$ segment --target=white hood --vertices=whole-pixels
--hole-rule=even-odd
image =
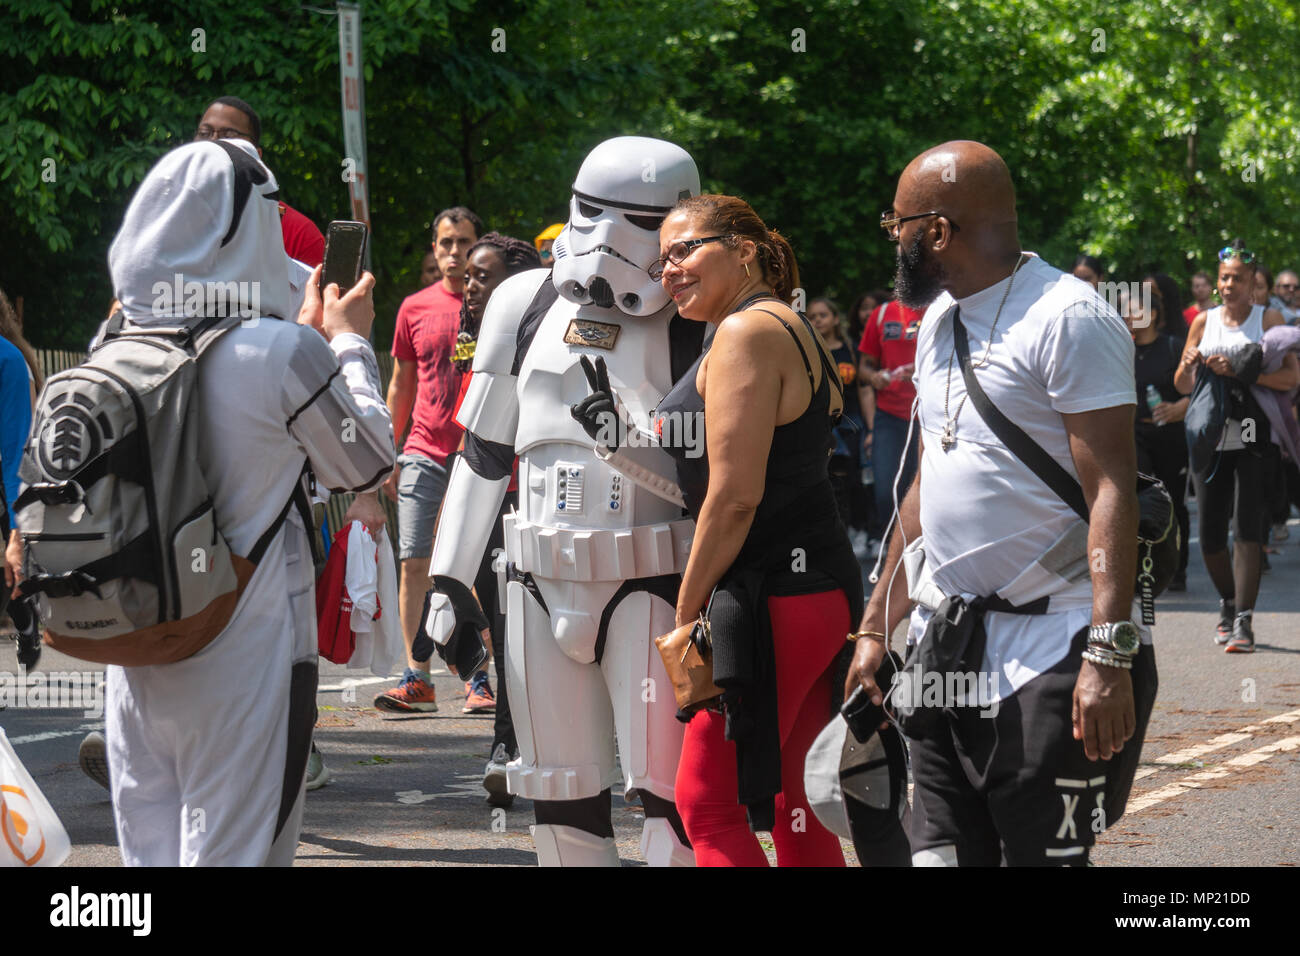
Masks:
[[[292,296],[277,199],[278,184],[249,141],[231,140],[189,142],[161,157],[135,193],[108,254],[114,292],[128,318],[137,322],[166,321],[217,313],[290,318]]]

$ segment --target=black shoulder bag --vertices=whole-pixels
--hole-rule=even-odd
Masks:
[[[1139,503],[1138,564],[1135,589],[1141,600],[1143,625],[1154,625],[1154,600],[1166,588],[1176,572],[1179,558],[1179,532],[1169,492],[1158,479],[1138,472],[1137,493]],[[1089,513],[1081,485],[1057,461],[994,405],[977,381],[971,362],[968,336],[955,305],[952,314],[954,342],[968,395],[972,404],[993,433],[1073,510],[1085,521],[1089,521]]]

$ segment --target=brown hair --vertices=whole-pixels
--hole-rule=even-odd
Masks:
[[[768,229],[749,204],[740,198],[717,194],[705,194],[680,200],[674,208],[674,212],[683,211],[698,219],[707,231],[728,236],[727,245],[736,249],[740,240],[747,239],[754,242],[757,248],[757,260],[765,280],[771,284],[776,295],[788,303],[792,302],[795,290],[799,285],[799,272],[793,249],[786,238],[774,230]]]
[[[18,317],[6,295],[0,289],[0,334],[19,349],[31,370],[38,394],[44,386],[44,377],[35,351],[25,338]]]

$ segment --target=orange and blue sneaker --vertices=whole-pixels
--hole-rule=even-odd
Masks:
[[[1253,653],[1255,649],[1255,643],[1252,624],[1252,612],[1241,612],[1236,617],[1230,641],[1225,648],[1226,653]]]
[[[379,709],[400,712],[437,712],[437,707],[435,691],[427,672],[415,670],[409,667],[404,672],[402,680],[397,688],[377,695],[374,699],[374,706]]]
[[[466,685],[466,702],[463,708],[464,714],[495,713],[495,700],[486,671],[478,671]]]

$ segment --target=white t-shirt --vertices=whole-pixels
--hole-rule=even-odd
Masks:
[[[999,674],[998,700],[1063,659],[1073,634],[1090,622],[1092,590],[1087,549],[1087,525],[1052,490],[995,437],[968,399],[956,419],[956,443],[948,452],[942,449],[947,389],[949,414],[954,414],[966,393],[959,362],[953,355],[952,322],[942,318],[955,301],[945,292],[927,309],[918,338],[915,378],[923,440],[921,521],[927,565],[944,594],[998,595],[1018,606],[1050,594],[1051,613],[1038,616],[987,613],[985,671]],[[1134,351],[1131,335],[1121,318],[1089,285],[1031,256],[1015,275],[985,364],[990,334],[1008,279],[957,302],[969,340],[976,377],[993,403],[1077,479],[1061,415],[1135,404]],[[920,608],[913,617],[911,639],[919,638],[930,613]]]

